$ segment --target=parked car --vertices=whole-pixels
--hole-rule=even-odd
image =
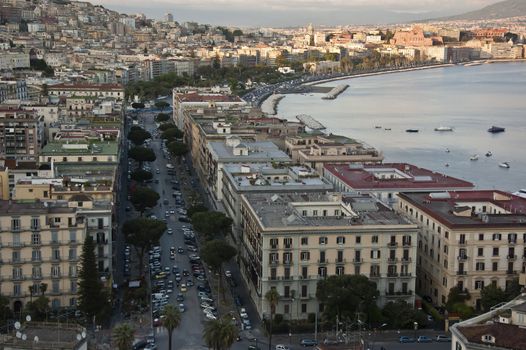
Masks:
[[[451,342],[451,337],[444,335],[438,335],[435,340],[438,342]]]
[[[317,346],[318,344],[316,340],[312,339],[303,339],[300,341],[300,345],[304,347],[310,347]]]
[[[407,336],[402,336],[399,338],[399,342],[402,343],[414,343],[415,341],[415,339],[411,337]]]
[[[420,343],[429,343],[433,341],[430,337],[426,336],[420,336],[417,338],[417,342]]]
[[[277,346],[276,344],[275,350],[289,350],[291,349],[287,346],[282,344],[278,344]]]

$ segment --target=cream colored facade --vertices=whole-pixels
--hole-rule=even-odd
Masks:
[[[0,293],[10,299],[12,308],[16,311],[21,310],[30,299],[29,286],[37,286],[43,283],[47,284],[47,290],[45,294],[50,300],[53,308],[76,305],[78,266],[81,253],[81,247],[86,235],[86,225],[84,219],[78,215],[77,210],[66,205],[60,206],[46,206],[41,203],[10,203],[5,201],[0,203],[1,256],[0,275]]]
[[[319,305],[315,296],[317,281],[330,275],[361,274],[376,282],[379,293],[378,304],[383,305],[390,301],[403,300],[414,304],[417,227],[368,197],[344,198],[337,194],[268,194],[246,195],[241,196],[243,222],[240,260],[242,274],[249,287],[250,294],[256,305],[260,316],[269,315],[270,309],[264,297],[265,293],[275,287],[281,296],[276,312],[293,319],[305,319],[318,308],[321,313],[324,305]],[[363,212],[352,208],[361,206],[365,201],[371,212]],[[374,220],[375,215],[383,219]]]
[[[419,226],[418,240],[417,291],[422,295],[429,295],[435,304],[443,306],[446,302],[451,287],[459,286],[469,292],[471,296],[467,303],[476,308],[480,308],[481,291],[485,285],[495,284],[504,290],[512,280],[519,277],[519,273],[525,271],[526,253],[526,215],[520,214],[526,204],[526,200],[498,191],[464,191],[450,193],[450,197],[442,199],[441,194],[435,199],[427,193],[407,193],[399,194],[400,200],[396,208],[402,214]],[[434,208],[434,202],[449,211],[445,214]],[[510,213],[509,206],[516,207],[517,213]],[[481,198],[477,198],[478,193],[482,193]],[[472,196],[463,200],[462,196]]]
[[[17,311],[24,307],[30,299],[29,286],[38,286],[42,283],[48,284],[45,294],[49,299],[53,308],[76,306],[78,285],[78,275],[82,245],[87,234],[92,236],[96,245],[97,267],[103,281],[109,281],[112,266],[111,227],[111,205],[94,202],[87,196],[78,196],[68,202],[64,201],[43,203],[36,201],[28,202],[4,201],[0,202],[0,270],[0,293],[10,299],[12,308]]]

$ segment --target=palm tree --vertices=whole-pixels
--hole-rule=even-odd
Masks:
[[[172,339],[173,331],[180,325],[181,319],[181,315],[179,310],[172,305],[166,305],[164,308],[162,322],[162,326],[167,329],[168,333],[169,346],[169,350],[173,349],[172,348]]]
[[[226,350],[230,348],[237,338],[238,334],[238,329],[231,321],[228,317],[226,317],[221,319],[209,321],[205,325],[203,333],[203,337],[208,347],[214,350]]]
[[[265,298],[270,305],[270,326],[268,331],[269,333],[269,345],[268,349],[271,350],[272,346],[272,334],[273,320],[276,309],[276,306],[279,300],[280,296],[276,289],[272,288],[265,294]]]
[[[132,347],[133,343],[135,330],[130,324],[126,323],[122,323],[114,328],[113,333],[113,339],[114,345],[116,345],[119,350],[128,350]]]

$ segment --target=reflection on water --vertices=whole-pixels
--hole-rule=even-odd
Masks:
[[[386,157],[386,161],[404,161],[462,178],[473,182],[480,188],[495,188],[513,191],[526,186],[526,63],[511,63],[507,64],[490,64],[468,67],[461,66],[353,79],[342,82],[351,86],[335,100],[322,100],[321,96],[289,95],[279,104],[279,116],[292,119],[299,114],[310,114],[326,126],[328,131],[360,139],[382,150]],[[489,134],[486,130],[493,125],[505,127],[506,132],[499,134]],[[440,126],[450,126],[454,128],[454,132],[438,132],[433,130]],[[499,168],[498,164],[504,161],[510,162],[511,169]],[[405,133],[408,128],[418,128],[420,133]],[[470,157],[475,154],[479,155],[479,161],[470,161]],[[490,150],[494,155],[488,158],[483,155]]]

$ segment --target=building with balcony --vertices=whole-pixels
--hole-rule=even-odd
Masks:
[[[241,212],[241,196],[244,194],[261,193],[301,193],[318,192],[322,193],[333,190],[333,186],[325,179],[317,174],[314,170],[304,166],[293,166],[286,164],[259,163],[242,164],[236,163],[234,164],[226,164],[222,170],[223,183],[222,190],[222,202],[225,210],[229,217],[233,219],[233,232],[236,239],[243,240],[240,236],[242,219]]]
[[[382,164],[369,165],[355,164],[325,164],[323,176],[330,181],[335,186],[335,190],[342,192],[350,192],[367,193],[371,194],[389,206],[395,205],[398,199],[397,194],[400,192],[418,192],[427,191],[432,192],[454,190],[470,190],[475,187],[472,183],[429,170],[405,163],[386,163]]]
[[[471,294],[470,305],[480,309],[480,293],[484,286],[494,284],[503,289],[526,268],[526,199],[504,192],[495,190],[479,191],[400,193],[396,210],[419,226],[418,243],[417,289],[421,294],[430,296],[437,305],[445,305],[450,288],[457,286]]]
[[[44,131],[43,118],[38,116],[34,112],[16,109],[0,109],[0,156],[7,158],[25,160],[36,160],[40,150],[44,142]]]
[[[48,87],[49,96],[83,96],[88,97],[88,96],[104,98],[111,97],[120,100],[124,100],[124,87],[119,84],[97,84],[75,83],[60,83]]]
[[[379,293],[378,304],[383,305],[390,301],[402,300],[414,304],[417,226],[407,220],[370,196],[363,195],[343,197],[336,193],[289,193],[285,194],[259,193],[241,195],[242,235],[239,257],[242,275],[248,285],[250,294],[260,315],[269,315],[270,307],[263,297],[269,289],[276,288],[281,297],[276,312],[291,318],[306,319],[309,313],[323,312],[324,305],[318,303],[315,297],[318,280],[331,275],[363,274],[376,283]]]
[[[326,135],[317,133],[311,134],[303,134],[287,137],[285,141],[285,146],[287,153],[291,157],[294,162],[307,165],[322,174],[324,165],[327,164],[345,164],[354,163],[377,164],[383,162],[383,155],[376,149],[356,140],[334,134]]]
[[[76,298],[78,283],[79,260],[87,230],[85,218],[72,203],[63,202],[59,203],[34,202],[0,201],[0,228],[1,232],[0,251],[0,294],[9,298],[11,306],[15,312],[20,312],[31,298],[29,286],[33,286],[35,294],[40,293],[40,287],[43,283],[48,286],[44,294],[50,298],[52,308],[75,306],[77,302]]]

